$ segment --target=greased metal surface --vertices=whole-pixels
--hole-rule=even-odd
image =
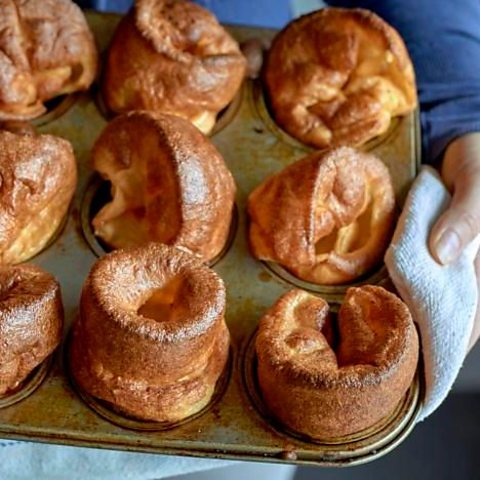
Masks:
[[[247,80],[234,103],[217,122],[212,138],[234,176],[237,186],[237,224],[231,244],[213,267],[224,280],[227,288],[227,322],[231,335],[231,371],[222,378],[223,384],[212,406],[201,415],[167,430],[153,424],[138,430],[134,422],[107,413],[108,421],[86,405],[93,400],[84,395],[85,403],[75,391],[70,381],[64,353],[65,341],[55,356],[53,365],[42,384],[29,396],[8,407],[0,408],[0,436],[65,444],[150,452],[331,466],[363,463],[384,454],[401,442],[413,427],[420,403],[421,391],[417,380],[393,414],[366,432],[333,442],[313,443],[290,432],[275,423],[264,409],[256,387],[253,339],[258,320],[277,298],[295,285],[321,294],[329,302],[340,302],[347,287],[322,287],[299,281],[277,266],[256,261],[248,251],[246,230],[247,220],[245,208],[248,195],[263,179],[311,151],[278,128],[268,114],[260,82]],[[107,122],[102,112],[97,86],[87,93],[68,97],[52,111],[34,122],[40,132],[63,136],[73,143],[79,170],[79,183],[66,225],[53,244],[31,261],[57,276],[62,287],[66,324],[64,339],[77,312],[81,288],[91,266],[101,251],[101,245],[94,242],[89,222],[102,196],[95,193],[98,182],[88,164],[91,147]],[[373,151],[385,161],[393,177],[398,207],[402,205],[406,192],[417,171],[419,142],[416,116],[412,114],[396,121],[385,135],[367,144],[365,148]],[[100,51],[104,51],[120,17],[88,12],[87,17],[96,38]],[[252,38],[271,39],[274,31],[233,26],[230,30],[239,42]],[[365,283],[390,284],[383,267],[364,279]]]

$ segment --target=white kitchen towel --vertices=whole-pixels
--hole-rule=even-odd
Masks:
[[[221,460],[210,460],[194,458],[123,452],[87,448],[50,445],[27,442],[18,442],[0,441],[0,480],[147,480],[162,479],[182,474],[232,465],[237,463]]]
[[[451,198],[436,171],[429,167],[424,167],[411,189],[396,229],[392,243],[385,256],[385,262],[391,278],[402,298],[408,306],[420,330],[425,376],[426,394],[419,420],[423,420],[439,406],[448,394],[459,372],[466,354],[471,334],[478,301],[478,291],[474,266],[474,260],[480,244],[480,237],[476,238],[465,250],[457,260],[451,264],[443,266],[435,261],[428,250],[428,238],[432,227],[441,214],[449,205]]]

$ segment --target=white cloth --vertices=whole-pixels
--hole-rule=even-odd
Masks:
[[[148,480],[161,479],[177,475],[237,464],[235,462],[184,457],[124,452],[86,448],[51,445],[27,442],[16,442],[0,441],[0,480]],[[211,479],[215,478],[214,471]]]
[[[396,229],[392,243],[386,254],[385,261],[391,278],[402,298],[408,306],[420,329],[425,374],[426,396],[419,420],[422,420],[433,412],[443,401],[454,383],[466,355],[478,301],[478,292],[474,266],[474,260],[480,244],[479,236],[472,242],[454,263],[444,266],[438,264],[431,256],[427,245],[430,231],[435,222],[450,203],[450,196],[436,171],[429,167],[424,167],[411,189]]]

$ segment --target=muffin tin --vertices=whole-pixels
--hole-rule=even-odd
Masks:
[[[89,223],[95,211],[108,195],[108,190],[89,168],[89,150],[107,122],[98,96],[98,86],[83,94],[70,95],[55,103],[50,111],[34,123],[40,132],[62,136],[72,142],[79,167],[79,183],[67,221],[53,242],[32,261],[55,275],[61,283],[66,316],[65,341],[53,357],[32,373],[20,390],[0,399],[0,436],[64,444],[183,455],[321,465],[326,466],[359,464],[379,457],[392,449],[406,437],[413,427],[421,404],[422,390],[417,376],[401,403],[391,416],[369,430],[347,438],[316,442],[285,429],[271,418],[263,404],[256,384],[254,342],[256,325],[264,312],[282,294],[296,286],[320,294],[335,307],[341,301],[348,286],[319,286],[300,281],[277,265],[256,261],[248,252],[246,202],[249,193],[268,176],[312,151],[282,131],[271,118],[260,81],[247,80],[233,103],[221,115],[211,138],[224,157],[235,178],[237,186],[236,211],[229,242],[221,256],[215,260],[213,267],[225,281],[227,289],[227,319],[232,341],[229,365],[218,385],[217,391],[210,405],[198,415],[176,425],[165,425],[124,418],[83,392],[77,391],[70,378],[66,353],[70,326],[77,313],[81,287],[93,262],[104,253],[104,246],[94,237]],[[398,207],[402,206],[407,191],[418,170],[419,160],[419,131],[417,114],[412,114],[394,121],[386,134],[368,143],[364,149],[374,151],[388,165],[393,178]],[[100,51],[104,51],[120,17],[113,15],[88,12],[87,19],[96,37]],[[234,26],[228,28],[237,40],[242,41],[255,37],[264,40],[272,38],[275,31]],[[384,267],[380,267],[358,283],[373,283],[392,288]]]

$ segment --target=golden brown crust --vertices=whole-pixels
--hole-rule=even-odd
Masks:
[[[12,264],[24,261],[42,250],[59,227],[68,210],[69,204],[75,190],[77,178],[76,163],[72,147],[68,141],[51,135],[17,134],[0,130],[0,176],[1,180],[0,199],[0,263]]]
[[[395,213],[394,191],[388,170],[382,162],[374,156],[348,147],[341,147],[324,152],[316,152],[298,161],[266,180],[250,194],[248,201],[250,224],[249,236],[251,251],[255,257],[279,263],[301,279],[319,284],[338,284],[348,282],[364,274],[381,261],[391,235]]]
[[[228,355],[229,335],[224,319],[225,305],[225,287],[219,276],[189,253],[173,247],[152,243],[144,247],[116,251],[98,260],[86,280],[82,293],[79,318],[75,324],[71,355],[72,370],[77,383],[92,395],[109,402],[125,414],[144,419],[173,422],[194,414],[209,402],[218,379],[224,369]],[[147,308],[148,300],[156,297],[155,301]]]
[[[378,16],[368,10],[356,9],[326,8],[292,21],[274,40],[267,59],[264,78],[275,120],[290,134],[305,143],[320,148],[337,145],[360,145],[387,130],[393,117],[406,114],[414,109],[417,104],[414,70],[406,48],[399,34]]]
[[[137,0],[134,8],[121,22],[114,36],[108,53],[102,89],[106,104],[111,111],[118,113],[134,110],[145,110],[176,115],[192,121],[203,133],[208,133],[213,127],[217,113],[230,103],[240,87],[246,70],[246,62],[236,42],[207,10],[191,2],[183,0]]]
[[[82,90],[88,89],[95,77],[97,66],[97,54],[93,36],[79,7],[70,0],[0,0],[0,120],[35,118],[45,112],[44,102],[56,96]]]
[[[218,255],[227,240],[233,210],[235,187],[233,178],[216,148],[202,133],[186,120],[174,116],[141,112],[132,112],[116,118],[108,125],[95,144],[93,151],[93,167],[112,183],[113,201],[105,206],[93,220],[94,232],[113,248],[133,246],[152,241],[185,247],[207,261]]]
[[[63,321],[63,309],[59,284],[52,275],[33,265],[21,265],[12,267],[0,267],[0,396],[18,387],[31,371],[53,352],[60,342],[62,333]]]
[[[293,290],[282,296],[269,310],[261,320],[256,341],[256,349],[258,360],[258,378],[263,397],[270,411],[283,423],[292,429],[317,439],[336,438],[356,433],[372,426],[393,412],[412,382],[418,360],[418,337],[410,314],[405,304],[397,297],[381,287],[365,286],[358,288],[349,288],[337,318],[338,339],[329,339],[326,330],[331,332],[328,304],[322,299],[300,290]]]

